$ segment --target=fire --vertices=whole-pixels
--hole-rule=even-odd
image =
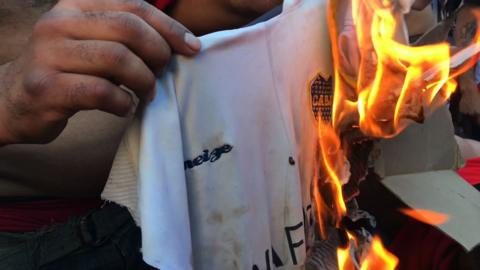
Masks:
[[[380,239],[378,237],[374,237],[372,241],[371,248],[371,252],[367,256],[364,261],[360,269],[361,270],[370,270],[374,269],[379,270],[394,270],[398,263],[398,259],[392,254],[385,249],[382,244]]]
[[[331,0],[330,16],[329,21],[332,39],[335,70],[335,92],[333,114],[334,112],[333,126],[338,130],[357,121],[362,132],[368,136],[380,138],[388,138],[397,135],[409,125],[412,121],[421,122],[436,109],[444,104],[455,90],[457,85],[455,78],[476,64],[474,56],[480,51],[480,34],[476,35],[471,46],[463,49],[452,56],[449,44],[445,43],[416,47],[407,46],[402,23],[403,19],[393,1],[385,0],[352,0],[352,7],[351,12],[357,40],[349,40],[359,44],[358,74],[350,74],[342,64],[335,13],[333,9],[339,5],[339,0]],[[480,17],[477,11],[476,16]]]
[[[350,258],[350,248],[346,248],[344,249],[338,249],[337,252],[338,269],[341,270],[353,270],[355,269],[355,265],[353,263]]]
[[[340,141],[338,137],[335,133],[331,126],[322,124],[319,125],[319,133],[321,138],[320,143],[320,147],[323,164],[325,169],[328,174],[329,179],[333,185],[333,193],[337,199],[334,201],[337,212],[337,222],[346,214],[346,206],[343,198],[341,180],[341,173],[342,167],[340,167],[344,165],[344,155],[342,150]]]
[[[365,257],[361,266],[358,266],[352,258],[352,247],[355,247],[355,238],[350,234],[348,234],[349,242],[348,246],[343,249],[341,248],[337,249],[338,270],[354,270],[358,269],[363,270],[394,270],[397,265],[399,261],[396,257],[383,247],[381,240],[377,237],[373,237],[370,246],[370,250],[366,257]]]
[[[427,224],[432,225],[440,225],[445,223],[449,220],[449,216],[445,214],[436,212],[430,210],[422,209],[400,209],[400,212],[414,219]]]
[[[354,237],[350,234],[348,233],[349,244],[346,248],[342,249],[341,248],[337,249],[337,253],[338,269],[341,270],[355,270],[356,268],[355,262],[352,260],[351,251],[352,242],[354,242]]]
[[[434,102],[439,105],[444,103],[454,91],[456,85],[449,76],[450,70],[449,66],[450,48],[448,44],[442,44],[419,47],[412,47],[403,44],[397,40],[402,38],[394,36],[399,32],[399,19],[393,11],[393,3],[389,1],[369,1],[353,0],[353,5],[352,14],[357,33],[363,33],[358,36],[358,44],[371,44],[365,49],[361,48],[361,58],[360,71],[358,75],[356,89],[358,89],[358,111],[360,115],[360,128],[365,134],[377,137],[391,137],[396,135],[406,127],[410,120],[422,121],[427,111],[432,110]],[[437,72],[432,78],[427,79],[423,77],[426,72],[435,68]],[[360,72],[364,69],[371,72]],[[356,16],[360,13],[364,16]],[[373,77],[370,73],[374,73]]]
[[[341,173],[345,170],[345,151],[340,139],[343,131],[357,127],[366,137],[389,138],[397,135],[413,121],[421,122],[440,106],[444,105],[457,86],[455,78],[469,69],[475,64],[475,57],[480,51],[480,28],[471,45],[452,55],[450,46],[446,43],[417,47],[408,46],[403,23],[403,16],[393,0],[351,0],[351,6],[347,13],[351,14],[354,36],[346,46],[358,45],[357,55],[345,55],[341,47],[347,43],[341,43],[338,21],[343,21],[340,7],[350,0],[329,0],[328,20],[334,64],[334,78],[335,84],[331,123],[319,122],[319,139],[323,178],[328,185],[333,202],[323,197],[320,180],[314,184],[314,196],[321,234],[325,237],[325,224],[330,222],[338,227],[347,211],[342,191],[342,181],[345,175]],[[356,238],[348,233],[349,244],[346,249],[337,248],[338,269],[345,270],[357,269],[364,270],[394,270],[399,260],[384,248],[378,236],[373,238],[369,252],[365,257],[357,261],[353,251],[356,247]],[[448,217],[423,210],[411,210],[403,213],[430,224],[439,224],[447,221]],[[480,12],[475,15],[480,19]]]

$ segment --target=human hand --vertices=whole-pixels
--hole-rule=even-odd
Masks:
[[[155,86],[155,75],[162,71],[169,60],[172,51],[189,56],[199,51],[201,43],[182,25],[142,0],[60,0],[58,4],[37,22],[28,48],[18,59],[0,68],[0,145],[15,143],[46,143],[57,137],[67,124],[68,118],[81,110],[100,110],[120,116],[132,115],[136,106],[132,96],[120,87],[122,85],[130,89],[142,100],[147,102],[153,99]]]

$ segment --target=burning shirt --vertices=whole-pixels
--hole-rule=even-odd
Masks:
[[[332,64],[326,17],[326,3],[322,0],[285,1],[282,14],[266,22],[241,29],[218,32],[202,37],[203,50],[194,58],[175,57],[165,75],[158,80],[156,98],[146,110],[139,135],[132,129],[123,143],[103,195],[107,199],[126,205],[133,210],[142,229],[144,259],[150,264],[161,269],[301,269],[305,262],[307,244],[312,240],[313,212],[310,187],[317,175],[318,155],[318,135],[313,106],[326,109],[328,98],[321,98],[324,102],[311,102],[315,97],[313,86],[320,87],[321,95],[327,95],[331,87]],[[139,148],[139,158],[127,156]],[[136,141],[137,135],[141,137],[140,147]],[[316,79],[325,83],[315,85]]]

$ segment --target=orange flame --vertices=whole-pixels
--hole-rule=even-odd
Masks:
[[[399,262],[397,258],[387,250],[384,248],[382,242],[379,237],[373,237],[370,247],[369,253],[367,255],[364,259],[363,262],[359,267],[360,270],[394,270],[398,263]],[[350,234],[348,234],[349,244],[346,248],[342,249],[337,249],[338,270],[354,270],[358,269],[355,263],[352,259],[351,255],[351,251],[352,243],[355,243],[355,238]]]
[[[425,110],[430,109],[436,97],[440,98],[438,104],[442,104],[454,90],[455,85],[449,77],[449,69],[450,48],[448,44],[442,44],[419,47],[411,47],[400,43],[395,35],[399,32],[398,18],[399,14],[394,14],[392,1],[369,1],[353,0],[353,6],[359,10],[352,10],[353,19],[356,27],[356,33],[363,33],[358,36],[358,44],[371,44],[365,49],[360,50],[366,54],[361,55],[361,68],[376,71],[373,77],[367,72],[359,73],[357,82],[358,98],[358,109],[360,116],[360,127],[364,133],[376,137],[391,137],[396,135],[406,127],[410,120],[423,121]],[[427,80],[422,75],[434,68],[438,70],[437,74]],[[371,16],[356,16],[360,13]]]
[[[322,169],[327,174],[323,176],[330,184],[328,185],[329,191],[333,196],[333,201],[331,205],[327,204],[321,194],[320,189],[321,182],[314,180],[313,195],[316,207],[317,217],[320,227],[320,233],[323,238],[326,238],[325,225],[326,220],[333,216],[336,225],[338,226],[341,220],[346,214],[347,210],[345,202],[343,197],[341,179],[345,163],[345,156],[341,146],[340,140],[330,124],[322,122],[320,122],[318,127],[320,151],[321,157]]]
[[[338,137],[331,126],[321,123],[319,126],[320,139],[321,137],[320,144],[321,154],[323,163],[328,175],[334,186],[335,194],[334,194],[337,199],[335,202],[336,209],[338,210],[338,217],[339,219],[346,214],[346,206],[343,198],[341,181],[340,177],[341,173],[339,171],[344,164],[344,154],[342,150],[340,141]]]
[[[398,259],[392,254],[384,248],[381,241],[378,237],[374,237],[371,245],[371,249],[369,254],[368,254],[360,268],[360,270],[373,270],[371,269],[380,270],[394,270],[398,263]]]
[[[337,253],[338,267],[339,270],[355,270],[355,266],[351,259],[350,258],[350,247],[343,249],[337,249]]]
[[[354,238],[351,234],[348,233],[349,243],[347,247],[343,249],[339,248],[338,250],[337,248],[337,253],[338,269],[341,270],[355,270],[356,268],[355,264],[352,259],[350,255],[351,249],[351,243],[353,242]]]
[[[331,32],[335,72],[335,92],[333,114],[333,125],[337,130],[358,121],[360,128],[365,135],[374,137],[387,138],[397,135],[413,121],[421,122],[436,109],[445,103],[456,88],[457,84],[454,78],[465,72],[475,64],[475,57],[480,51],[480,32],[475,36],[473,44],[450,57],[450,46],[446,43],[416,47],[406,46],[402,22],[403,18],[391,0],[352,0],[351,13],[357,39],[348,41],[359,44],[359,60],[358,73],[352,74],[342,65],[336,20],[336,10],[339,0],[332,0],[330,4],[329,24]],[[474,14],[480,18],[478,11]]]
[[[445,223],[449,220],[449,216],[445,214],[436,212],[430,210],[422,209],[400,209],[400,212],[418,221],[431,225],[440,225]]]
[[[314,184],[314,198],[318,214],[321,234],[325,237],[324,218],[334,208],[333,217],[338,228],[342,219],[347,213],[342,191],[342,174],[345,164],[345,157],[340,140],[340,133],[349,127],[359,127],[364,135],[379,138],[389,138],[397,135],[413,121],[421,122],[436,109],[444,104],[457,87],[455,78],[470,69],[475,63],[475,57],[480,51],[480,27],[471,45],[461,50],[452,56],[450,46],[446,43],[417,47],[408,46],[403,25],[403,16],[392,0],[351,0],[351,9],[346,12],[351,14],[355,37],[347,42],[350,50],[352,41],[358,45],[357,55],[346,57],[340,42],[339,21],[343,22],[340,6],[350,0],[329,0],[328,22],[332,47],[335,84],[331,123],[320,122],[318,130],[321,150],[322,165],[326,174],[325,178],[332,184],[333,205],[326,205],[321,195],[319,181]],[[360,270],[393,270],[398,263],[398,259],[384,248],[379,238],[374,236],[370,250],[360,265]],[[403,212],[417,219],[430,224],[447,222],[448,217],[421,210]],[[345,249],[337,249],[337,259],[341,270],[358,269],[351,255],[352,243]],[[480,22],[480,11],[474,12]],[[351,243],[356,239],[348,233]]]

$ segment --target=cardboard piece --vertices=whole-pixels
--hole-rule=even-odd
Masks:
[[[443,107],[436,112],[423,124],[414,124],[395,138],[381,141],[378,145],[378,154],[375,164],[375,171],[383,178],[382,183],[401,200],[410,207],[416,209],[425,209],[445,214],[450,217],[448,222],[437,227],[455,240],[468,251],[472,250],[476,245],[480,244],[480,193],[456,174],[455,170],[461,167],[462,161],[454,135],[453,126],[448,108]]]
[[[454,129],[448,108],[445,105],[438,110],[422,124],[414,123],[395,138],[380,141],[377,147],[378,151],[375,161],[375,170],[378,175],[382,177],[404,174],[415,173],[437,170],[455,170],[461,167],[462,162],[454,135]]]
[[[382,181],[384,185],[410,207],[418,209],[426,209],[448,215],[449,219],[446,223],[436,226],[442,231],[455,240],[469,252],[480,243],[480,193],[460,177],[455,172],[448,170],[443,171],[435,171],[412,174],[399,175],[387,177]]]

